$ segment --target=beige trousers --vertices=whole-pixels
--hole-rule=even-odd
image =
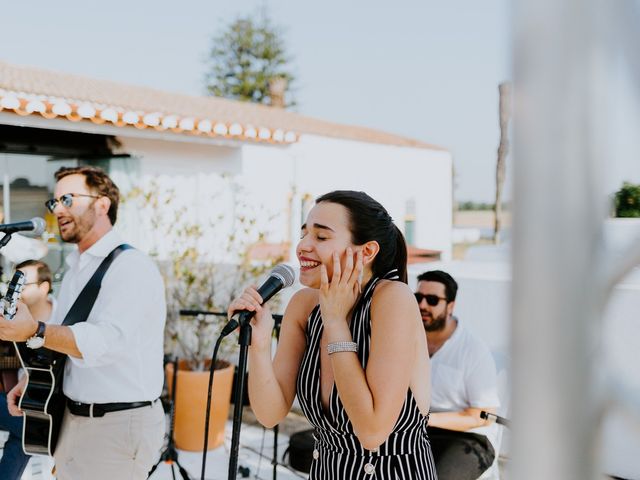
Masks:
[[[107,413],[102,417],[94,418],[72,415],[67,408],[62,425],[60,436],[54,456],[55,464],[55,475],[58,480],[129,480],[146,479],[150,469],[159,458],[164,439],[165,427],[165,418],[161,403],[159,399],[150,406],[116,412]]]

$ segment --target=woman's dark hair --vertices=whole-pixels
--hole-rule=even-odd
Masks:
[[[407,283],[407,247],[404,237],[393,221],[391,217],[383,206],[364,192],[345,190],[338,190],[322,195],[316,199],[316,204],[323,202],[329,202],[339,204],[346,208],[348,214],[350,230],[353,244],[358,245],[374,240],[379,244],[380,249],[373,262],[372,269],[373,275],[379,277],[384,275],[393,269],[397,269],[399,278],[402,282]]]

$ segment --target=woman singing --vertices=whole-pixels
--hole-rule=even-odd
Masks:
[[[238,310],[255,311],[249,355],[249,395],[252,408],[260,422],[269,428],[277,424],[288,414],[297,393],[302,410],[314,428],[315,448],[309,478],[326,480],[359,479],[406,479],[429,480],[437,478],[426,430],[430,401],[430,370],[426,339],[415,298],[408,286],[406,270],[407,252],[404,238],[385,209],[364,192],[334,191],[318,198],[302,228],[297,254],[300,265],[300,283],[306,287],[293,295],[284,315],[279,346],[272,362],[271,349],[273,318],[254,287],[247,288],[229,307],[229,315]]]

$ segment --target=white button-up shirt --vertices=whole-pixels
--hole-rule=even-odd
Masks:
[[[153,400],[159,397],[163,383],[163,337],[166,314],[165,294],[162,278],[154,262],[146,255],[134,248],[122,252],[113,262],[103,278],[100,292],[87,320],[71,326],[77,347],[84,358],[69,357],[66,363],[63,389],[66,396],[72,400],[87,403],[131,402]],[[81,254],[76,250],[67,257],[68,269],[61,284],[55,318],[52,323],[61,324],[77,297],[105,257],[117,246],[124,243],[115,232],[111,231]]]

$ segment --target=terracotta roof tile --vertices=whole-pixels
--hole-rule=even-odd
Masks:
[[[138,128],[171,129],[179,133],[188,133],[231,136],[241,135],[250,140],[289,143],[296,140],[298,134],[310,134],[372,143],[441,150],[445,149],[419,141],[372,129],[329,122],[262,105],[234,101],[216,97],[198,97],[166,92],[147,87],[136,86],[0,62],[0,96],[10,96],[9,100],[0,103],[0,109],[13,110],[23,115],[38,114],[46,117],[65,116],[70,120],[89,120],[99,123],[110,121],[119,126],[134,126]],[[8,108],[16,94],[21,104],[16,108]]]

